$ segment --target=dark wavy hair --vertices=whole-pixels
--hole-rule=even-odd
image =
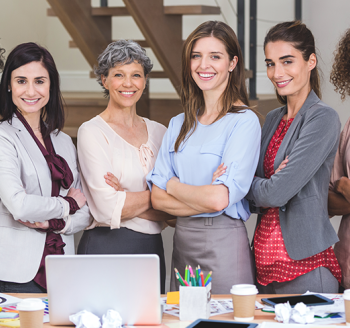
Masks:
[[[238,59],[237,65],[229,75],[228,82],[226,88],[222,94],[220,99],[222,107],[221,111],[216,119],[217,120],[229,113],[238,113],[244,110],[251,110],[256,113],[253,109],[249,108],[249,101],[245,81],[245,72],[242,53],[236,35],[230,26],[220,21],[207,21],[198,26],[188,37],[184,44],[182,52],[182,76],[181,99],[182,105],[184,109],[185,117],[178,137],[175,143],[175,152],[179,149],[180,144],[188,138],[195,130],[197,126],[197,117],[203,114],[205,102],[204,101],[203,91],[198,87],[191,74],[191,58],[192,50],[195,44],[199,39],[207,37],[214,37],[223,43],[229,56],[230,62],[236,55]],[[248,107],[234,105],[237,101],[240,101]]]
[[[332,66],[332,70],[330,75],[330,79],[331,83],[335,86],[335,91],[340,93],[342,101],[346,96],[350,96],[350,35],[350,29],[348,29],[342,37],[338,44],[337,48],[335,52],[334,61]]]
[[[264,51],[266,46],[269,42],[273,42],[282,41],[291,43],[295,49],[299,50],[302,54],[304,60],[307,61],[309,60],[311,54],[315,54],[316,58],[317,58],[315,43],[313,35],[311,31],[300,21],[291,21],[277,24],[269,30],[265,38],[264,43]],[[317,96],[321,99],[321,92],[319,71],[317,65],[319,60],[317,60],[315,68],[311,72],[310,81],[311,89],[315,92]],[[278,99],[280,103],[285,104],[287,103],[287,96],[280,96],[276,89],[276,94]]]
[[[0,49],[0,71],[3,69],[4,65],[4,58],[3,54],[5,53],[5,49],[1,48]]]
[[[62,130],[64,123],[64,114],[63,101],[60,89],[59,75],[54,61],[50,53],[44,48],[35,43],[30,42],[21,44],[15,47],[8,56],[4,68],[0,85],[0,109],[1,121],[7,121],[11,123],[13,115],[16,110],[16,106],[12,100],[12,93],[7,91],[11,83],[11,75],[13,71],[22,66],[32,62],[40,62],[48,70],[50,81],[50,98],[48,102],[41,112],[41,116],[47,127],[44,137],[48,136],[51,132],[57,129],[57,133]]]

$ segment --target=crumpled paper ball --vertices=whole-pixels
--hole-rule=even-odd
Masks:
[[[276,314],[275,320],[279,321],[277,322],[289,323],[290,318],[292,309],[288,301],[287,303],[279,304],[275,305],[275,316]]]
[[[117,311],[111,309],[107,311],[107,312],[102,318],[102,328],[121,328],[122,326],[122,319],[120,315]]]
[[[297,323],[304,324],[312,323],[315,321],[314,316],[314,312],[308,307],[303,303],[301,302],[296,304],[293,310],[291,318]]]
[[[86,310],[83,310],[75,314],[69,316],[69,320],[75,324],[77,328],[99,328],[101,327],[101,323],[99,317],[98,317],[92,313]]]
[[[293,309],[290,305],[288,301],[287,303],[281,304],[277,304],[275,307],[275,313],[276,315],[275,320],[285,323],[289,323],[291,321],[300,324],[305,324],[312,323],[315,321],[314,316],[314,312],[302,302],[296,304],[294,308]]]

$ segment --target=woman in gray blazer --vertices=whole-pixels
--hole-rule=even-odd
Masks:
[[[75,148],[70,137],[60,131],[64,123],[64,113],[59,85],[59,77],[53,58],[47,50],[34,43],[25,43],[16,47],[8,56],[1,79],[0,90],[0,182],[0,292],[46,292],[45,256],[51,254],[74,254],[74,245],[73,234],[85,228],[90,222],[90,217],[85,198],[81,191],[80,181]]]
[[[333,293],[338,291],[338,284],[341,280],[341,271],[331,246],[339,240],[328,218],[327,205],[328,187],[331,171],[339,140],[340,122],[336,112],[320,100],[320,87],[314,39],[310,30],[300,22],[285,22],[272,27],[265,38],[264,49],[266,58],[267,74],[276,89],[277,97],[284,106],[271,111],[267,116],[262,132],[262,143],[258,168],[247,198],[251,201],[252,209],[259,213],[257,226],[254,237],[254,251],[257,270],[257,283],[261,293],[303,293],[307,291]]]

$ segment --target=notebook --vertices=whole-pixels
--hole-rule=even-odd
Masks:
[[[156,325],[161,323],[160,286],[160,278],[159,259],[157,255],[53,255],[46,257],[46,268],[50,323],[54,325],[67,325],[72,324],[69,320],[69,315],[74,314],[82,310],[87,310],[100,317],[110,309],[118,311],[122,318],[123,324],[134,325]]]

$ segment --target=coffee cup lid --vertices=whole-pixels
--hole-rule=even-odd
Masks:
[[[350,300],[350,289],[346,289],[345,291],[344,289],[343,297],[344,299],[349,300]]]
[[[259,293],[255,285],[249,284],[236,284],[238,285],[233,285],[230,291],[231,294],[238,295],[251,295]]]
[[[41,310],[45,308],[45,303],[42,302],[42,300],[35,298],[28,298],[21,301],[21,302],[17,304],[17,310],[22,311],[34,311]]]

